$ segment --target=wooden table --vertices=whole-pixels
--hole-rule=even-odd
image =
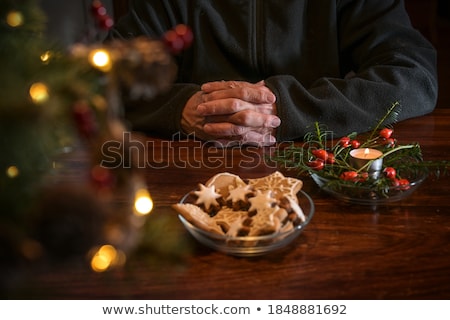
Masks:
[[[71,265],[34,270],[27,281],[10,292],[10,297],[53,299],[450,299],[450,182],[448,177],[435,178],[429,177],[413,195],[406,200],[374,208],[366,206],[344,204],[319,190],[310,178],[304,178],[304,190],[313,198],[316,208],[315,216],[302,234],[287,247],[267,255],[251,258],[233,257],[209,249],[200,244],[185,231],[171,206],[200,182],[204,182],[215,173],[229,171],[245,178],[264,176],[277,170],[264,164],[263,158],[267,150],[254,148],[212,151],[196,142],[159,140],[149,138],[149,146],[153,146],[152,154],[147,154],[148,166],[143,170],[156,207],[146,226],[146,234],[141,246],[128,261],[125,268],[104,273],[96,273]],[[438,109],[432,114],[399,123],[395,126],[395,135],[401,143],[420,142],[425,159],[450,159],[450,109]],[[210,162],[204,163],[207,155]]]

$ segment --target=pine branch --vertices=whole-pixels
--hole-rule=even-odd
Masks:
[[[376,135],[380,128],[389,124],[392,124],[398,121],[399,110],[396,109],[401,107],[400,106],[399,101],[395,102],[394,102],[383,117],[372,130],[371,134],[368,140],[372,140]]]

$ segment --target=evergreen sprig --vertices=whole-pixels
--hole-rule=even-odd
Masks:
[[[425,179],[430,173],[438,177],[448,173],[449,161],[424,161],[419,143],[400,144],[392,137],[393,125],[396,122],[401,105],[396,101],[387,110],[385,114],[376,124],[368,134],[359,134],[354,132],[338,140],[334,139],[333,132],[328,131],[326,127],[317,122],[314,125],[314,130],[304,135],[304,143],[300,146],[293,144],[278,150],[270,159],[276,162],[279,166],[289,170],[295,170],[298,175],[310,175],[322,187],[335,192],[353,193],[346,196],[353,197],[362,197],[389,198],[392,194],[408,190]],[[350,160],[350,151],[356,148],[369,148],[376,149],[382,152],[383,166],[380,172],[375,175],[369,174],[368,169],[375,160],[371,160],[361,168],[354,168]]]

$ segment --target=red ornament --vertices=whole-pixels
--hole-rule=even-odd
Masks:
[[[184,49],[185,49],[191,45],[193,41],[193,33],[191,29],[187,26],[183,24],[180,24],[176,26],[174,30],[181,39],[183,40],[184,44]]]
[[[107,10],[104,6],[101,1],[97,0],[94,0],[91,5],[91,10],[94,17],[99,27],[104,30],[108,30],[113,27],[114,23],[114,20],[107,14]]]
[[[95,165],[91,170],[91,180],[95,187],[99,189],[108,189],[113,187],[115,183],[115,177],[110,169],[108,169],[99,165]]]
[[[163,40],[166,45],[170,51],[174,54],[178,54],[179,53],[183,50],[184,44],[184,43],[181,37],[179,37],[177,33],[173,30],[168,30],[164,35]]]
[[[95,17],[99,17],[103,16],[107,14],[107,11],[101,1],[95,0],[94,0],[91,5],[91,10],[93,14]]]
[[[75,122],[80,135],[86,138],[90,138],[97,133],[97,125],[94,113],[87,103],[83,101],[80,101],[75,103],[73,107],[73,113]]]
[[[193,38],[193,34],[190,28],[183,24],[178,25],[172,30],[167,31],[163,36],[163,40],[166,45],[170,51],[174,54],[178,54],[182,51],[186,49],[192,44]]]
[[[114,24],[114,21],[110,16],[106,15],[100,18],[98,23],[99,23],[100,28],[105,29],[103,30],[108,30],[112,28]]]

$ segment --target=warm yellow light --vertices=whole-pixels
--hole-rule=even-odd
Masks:
[[[39,83],[34,83],[30,88],[29,93],[32,99],[35,103],[42,103],[48,100],[49,96],[48,89],[46,85],[42,83],[38,82]]]
[[[9,26],[14,27],[18,27],[22,25],[23,23],[23,16],[20,12],[16,11],[13,11],[9,12],[6,18],[6,21]]]
[[[148,191],[145,189],[141,189],[136,192],[135,199],[135,209],[137,213],[144,215],[148,214],[152,211],[153,207],[153,202]]]
[[[103,245],[93,256],[91,260],[91,268],[96,272],[103,272],[110,268],[114,263],[117,257],[117,251],[113,246],[109,245]]]
[[[48,63],[50,60],[53,54],[51,51],[47,51],[43,53],[40,57],[41,61],[45,63]]]
[[[95,67],[103,71],[109,71],[111,68],[111,61],[110,57],[109,52],[103,49],[96,49],[91,52],[89,56],[90,63]]]
[[[7,168],[6,173],[9,178],[14,178],[18,176],[19,174],[19,169],[15,166],[11,166]]]

